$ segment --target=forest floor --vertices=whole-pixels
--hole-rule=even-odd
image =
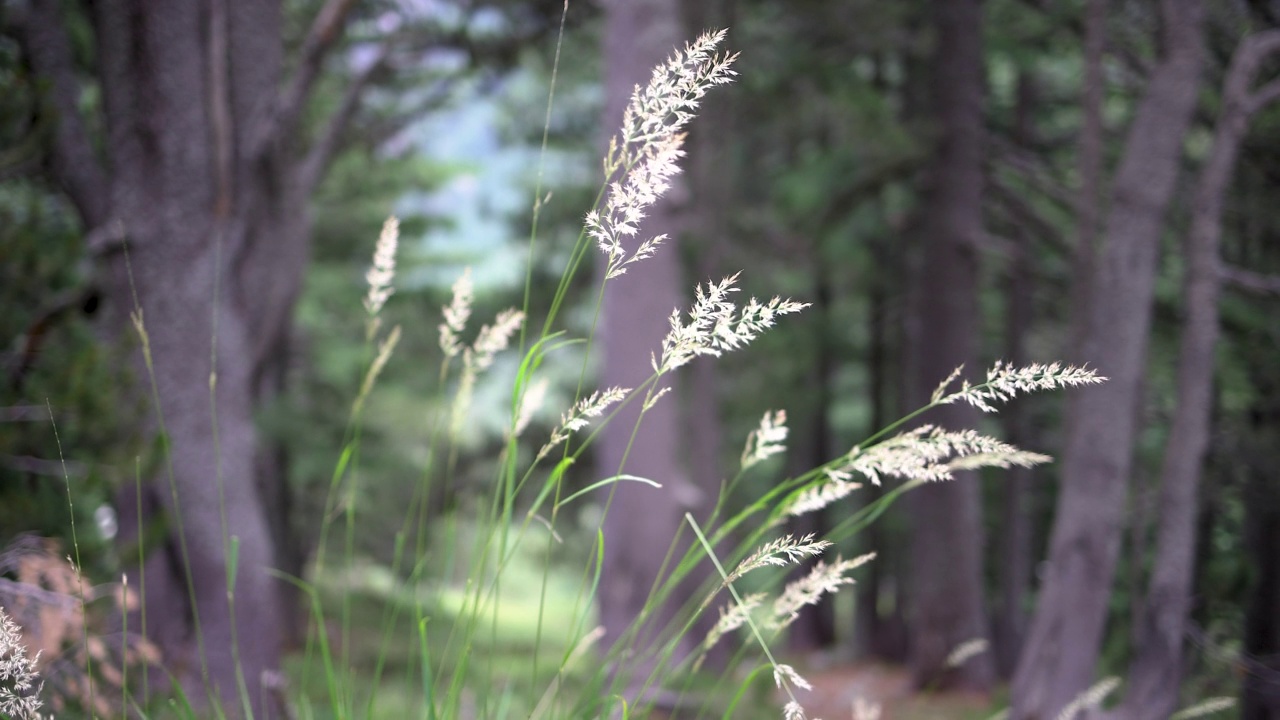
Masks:
[[[813,690],[798,697],[804,706],[808,717],[829,720],[845,720],[853,717],[853,704],[858,698],[881,705],[880,720],[922,720],[929,718],[964,720],[990,718],[998,709],[987,695],[957,692],[920,692],[913,689],[906,668],[876,663],[854,663],[800,672],[813,684]]]

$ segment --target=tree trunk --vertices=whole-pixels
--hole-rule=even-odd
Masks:
[[[679,406],[674,397],[667,397],[649,410],[633,436],[640,408],[637,401],[616,415],[601,435],[597,458],[601,477],[624,472],[662,483],[661,489],[630,482],[616,484],[605,524],[605,550],[600,591],[601,621],[606,630],[605,646],[621,650],[614,675],[633,699],[657,664],[658,636],[674,620],[685,598],[674,597],[645,613],[652,589],[658,581],[669,546],[678,541],[682,552],[692,535],[683,518],[709,501],[691,480],[680,459],[682,438]],[[677,184],[647,213],[641,229],[648,236],[666,232],[671,239],[657,253],[608,283],[601,332],[603,359],[601,386],[637,387],[651,374],[650,353],[660,349],[672,309],[686,305],[677,243],[680,227],[676,207],[684,190]],[[666,58],[683,40],[676,0],[611,0],[606,6],[604,49],[606,61],[606,132],[616,132],[634,86],[646,84],[652,68]],[[698,638],[682,638],[676,652],[679,657],[691,652]],[[624,634],[637,621],[641,626],[635,637]],[[625,647],[616,645],[625,638]]]
[[[1032,469],[1015,467],[1007,470],[1007,478],[1000,481],[1004,492],[999,538],[999,574],[1000,584],[998,610],[993,617],[992,628],[995,660],[1000,677],[1008,679],[1013,673],[1025,634],[1028,614],[1024,606],[1030,590],[1033,571],[1032,551],[1034,532],[1029,498],[1033,476]],[[1016,234],[1016,244],[1008,271],[1005,319],[1006,358],[1015,366],[1030,363],[1027,340],[1034,318],[1036,280],[1035,237],[1030,230],[1020,229]],[[1015,142],[1025,149],[1033,149],[1036,141],[1032,118],[1038,101],[1037,82],[1032,73],[1024,71],[1019,79],[1015,112]],[[1006,436],[1011,444],[1020,447],[1037,447],[1029,397],[1013,399],[1001,414]]]
[[[832,288],[823,270],[820,248],[807,243],[804,249],[797,248],[797,255],[807,255],[813,277],[812,305],[806,312],[806,324],[812,328],[812,334],[806,343],[809,352],[797,355],[793,360],[804,358],[805,375],[809,380],[802,390],[809,396],[796,401],[796,416],[791,426],[787,476],[795,477],[830,460],[833,456],[828,418],[830,392],[833,369],[830,337],[832,300]],[[806,609],[792,625],[788,639],[791,648],[798,652],[816,651],[832,646],[836,638],[836,627],[832,598],[828,594],[815,605]],[[817,537],[824,537],[830,530],[830,523],[824,510],[789,519],[788,532],[800,536],[812,533]],[[792,573],[791,580],[807,576],[818,560],[810,559]]]
[[[207,697],[233,716],[240,714],[240,682],[256,715],[269,718],[279,711],[278,673],[285,616],[279,585],[266,570],[282,565],[273,534],[287,519],[269,516],[266,508],[279,508],[279,477],[259,472],[271,461],[254,428],[254,409],[280,390],[292,309],[307,257],[306,199],[329,155],[311,155],[305,180],[286,159],[295,148],[277,140],[291,133],[324,49],[331,42],[348,2],[326,6],[329,33],[310,37],[293,94],[282,97],[283,41],[279,0],[164,3],[123,0],[93,4],[92,23],[106,137],[101,163],[74,103],[57,102],[61,116],[53,149],[53,170],[79,211],[99,257],[106,334],[137,345],[132,316],[136,302],[154,372],[154,411],[144,423],[163,437],[161,470],[140,489],[145,513],[163,516],[169,535],[146,562],[145,598],[150,636],[162,646],[165,668],[186,684],[195,703]],[[55,98],[76,98],[79,91],[58,0],[33,3],[23,42],[35,70],[49,81]],[[136,535],[148,517],[134,517],[135,488],[120,493],[124,534]],[[232,613],[227,581],[231,541],[238,543]],[[139,391],[149,396],[148,371],[138,354]]]
[[[937,33],[931,70],[939,139],[922,206],[919,270],[912,276],[911,306],[906,333],[908,404],[914,408],[926,404],[933,388],[959,364],[973,365],[981,332],[977,301],[978,249],[983,240],[982,205],[983,80],[982,17],[978,0],[944,0],[933,4]],[[913,524],[911,542],[911,667],[917,685],[988,690],[996,677],[990,653],[979,654],[957,669],[946,665],[948,654],[963,642],[989,637],[983,596],[982,533],[979,486],[971,475],[950,482],[927,485],[908,495],[907,502]],[[936,410],[928,421],[957,429],[976,426],[976,411],[968,406],[952,405]]]
[[[1106,37],[1107,0],[1086,0],[1084,24],[1084,69],[1081,92],[1081,124],[1078,142],[1078,162],[1080,181],[1076,198],[1076,208],[1078,235],[1073,261],[1072,308],[1070,346],[1064,349],[1072,362],[1083,364],[1092,359],[1076,357],[1085,338],[1087,309],[1094,300],[1093,286],[1101,218],[1101,203],[1103,184],[1103,149],[1104,133],[1102,107],[1105,90],[1103,65]]]
[[[1186,242],[1185,309],[1178,368],[1177,407],[1163,457],[1158,537],[1155,561],[1145,599],[1144,623],[1138,628],[1137,652],[1130,669],[1124,707],[1125,716],[1144,720],[1168,717],[1176,708],[1183,669],[1183,640],[1191,599],[1199,478],[1209,440],[1216,343],[1219,335],[1218,302],[1220,291],[1219,253],[1223,208],[1250,115],[1274,97],[1256,98],[1249,89],[1259,64],[1280,47],[1280,30],[1272,30],[1248,38],[1239,46],[1225,80],[1222,111],[1211,150],[1193,200],[1190,232]]]
[[[1280,484],[1275,476],[1274,465],[1264,460],[1271,454],[1270,450],[1256,453],[1255,462],[1250,463],[1246,488],[1246,543],[1254,575],[1244,627],[1244,648],[1247,672],[1243,682],[1240,718],[1244,720],[1274,720],[1280,717],[1280,686],[1274,679],[1280,675]],[[1270,441],[1273,445],[1280,437],[1280,409],[1273,406],[1255,408],[1254,440]]]
[[[1183,140],[1195,108],[1204,48],[1201,27],[1205,8],[1199,0],[1163,0],[1164,56],[1156,68],[1130,128],[1113,187],[1113,200],[1096,266],[1096,279],[1085,319],[1081,355],[1111,379],[1105,386],[1074,391],[1069,398],[1060,500],[1051,537],[1047,572],[1031,629],[1012,687],[1013,716],[1030,720],[1050,718],[1092,683],[1123,527],[1123,512],[1132,462],[1137,409],[1146,360],[1157,252],[1165,214],[1178,176]]]

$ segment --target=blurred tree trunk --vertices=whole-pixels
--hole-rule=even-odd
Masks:
[[[194,689],[191,698],[215,697],[229,714],[238,716],[237,672],[258,715],[273,716],[279,711],[279,663],[286,616],[279,585],[266,571],[282,564],[272,531],[286,520],[269,515],[283,479],[259,471],[273,464],[257,435],[253,414],[260,403],[279,391],[293,305],[307,258],[307,198],[333,150],[326,146],[293,165],[288,145],[325,48],[333,41],[349,2],[332,2],[321,13],[288,93],[281,93],[284,48],[279,0],[152,2],[141,0],[93,3],[91,24],[106,140],[98,146],[79,113],[80,81],[59,1],[37,0],[23,23],[23,45],[33,69],[47,80],[58,121],[51,166],[88,228],[90,250],[99,260],[106,333],[115,340],[138,341],[131,318],[136,300],[154,370],[156,405],[148,427],[161,433],[167,456],[142,490],[145,507],[164,516],[169,536],[147,559],[144,591],[150,636],[162,646],[165,668]],[[133,517],[134,493],[130,488],[120,502],[125,535],[137,536],[149,517]],[[228,604],[229,538],[238,541],[234,618]],[[146,369],[138,356],[139,391],[149,396]],[[233,656],[231,640],[238,641],[239,663]]]
[[[1273,401],[1262,401],[1253,408],[1253,451],[1247,461],[1245,544],[1253,571],[1253,579],[1243,633],[1246,674],[1243,683],[1240,719],[1245,720],[1274,720],[1280,717],[1280,685],[1275,681],[1280,675],[1280,486],[1271,457],[1280,438],[1280,409]],[[1274,386],[1274,378],[1261,384]]]
[[[1154,70],[1129,131],[1112,190],[1112,203],[1091,284],[1092,303],[1074,311],[1087,311],[1079,358],[1090,361],[1111,381],[1101,387],[1073,391],[1069,396],[1060,498],[1050,542],[1048,567],[1038,606],[1012,687],[1013,717],[1039,720],[1055,717],[1061,708],[1092,683],[1123,527],[1123,513],[1131,469],[1137,410],[1145,367],[1157,253],[1165,216],[1179,172],[1183,141],[1195,107],[1204,52],[1202,29],[1204,6],[1199,0],[1162,0],[1163,56]]]
[[[1143,624],[1138,628],[1136,655],[1130,668],[1124,710],[1127,717],[1152,720],[1168,717],[1176,708],[1183,671],[1183,640],[1191,603],[1199,482],[1209,440],[1216,347],[1219,335],[1218,302],[1221,286],[1219,266],[1223,210],[1250,115],[1280,95],[1280,80],[1256,94],[1250,89],[1260,64],[1280,48],[1280,30],[1272,30],[1246,38],[1237,49],[1224,82],[1222,106],[1213,144],[1193,198],[1191,225],[1185,248],[1184,317],[1178,365],[1177,406],[1164,452],[1156,556],[1144,602]]]
[[[681,459],[682,435],[679,402],[667,396],[646,413],[643,422],[636,428],[641,403],[630,404],[605,427],[598,446],[598,474],[607,477],[623,472],[662,483],[662,489],[626,482],[615,485],[604,529],[605,550],[600,592],[601,621],[606,630],[606,648],[624,640],[614,673],[630,696],[641,688],[657,661],[659,632],[671,625],[685,599],[676,595],[646,611],[652,587],[662,580],[664,560],[673,542],[683,551],[692,535],[684,520],[684,513],[698,510],[714,500],[695,485]],[[672,308],[686,306],[678,243],[682,228],[678,212],[687,192],[678,176],[671,191],[647,213],[641,230],[646,237],[665,232],[672,239],[657,253],[607,284],[601,333],[602,355],[601,386],[637,387],[651,374],[650,353],[660,349]],[[604,39],[606,105],[604,126],[606,133],[616,132],[635,85],[646,85],[652,69],[685,40],[676,0],[612,0],[606,4]],[[676,655],[689,653],[699,638],[681,637]],[[640,623],[638,635],[623,637],[632,623]]]
[[[1032,553],[1034,530],[1029,499],[1034,472],[1027,468],[1014,467],[1007,470],[1007,478],[999,480],[1004,492],[999,537],[999,600],[992,624],[993,653],[1000,676],[1006,679],[1012,675],[1025,634],[1028,616],[1024,606],[1030,591],[1033,569]],[[1007,271],[1005,333],[1006,359],[1015,365],[1024,365],[1030,362],[1026,341],[1033,325],[1036,287],[1035,236],[1032,230],[1023,227],[1016,230],[1012,261]],[[1018,80],[1014,124],[1014,141],[1020,148],[1034,152],[1036,144],[1033,116],[1038,102],[1037,79],[1028,71],[1023,71]],[[1029,397],[1013,399],[1001,414],[1007,440],[1017,447],[1037,447]]]
[[[788,477],[795,477],[830,460],[834,456],[830,441],[829,402],[833,361],[830,335],[832,307],[832,288],[824,270],[821,248],[815,243],[796,242],[805,249],[797,249],[797,256],[806,255],[813,281],[811,293],[812,305],[806,312],[803,325],[810,328],[811,337],[805,343],[808,352],[798,353],[792,359],[798,361],[803,358],[803,373],[808,379],[802,390],[805,397],[795,399],[795,417],[790,419],[789,451],[787,455]],[[791,627],[789,641],[792,648],[798,651],[815,651],[834,645],[836,631],[832,597],[828,595],[801,614]],[[831,529],[824,510],[789,519],[788,532],[801,536],[811,533],[823,538]],[[807,575],[816,564],[817,559],[809,559],[793,572],[791,579],[798,579]]]
[[[679,254],[688,261],[683,265],[701,282],[731,274],[724,261],[732,231],[730,219],[736,191],[732,149],[735,142],[735,95],[731,93],[712,93],[705,98],[697,121],[688,126],[688,206],[682,214],[682,229],[686,231],[686,248]],[[682,405],[682,449],[693,484],[708,490],[707,502],[715,502],[714,492],[736,468],[724,466],[724,452],[721,374],[718,359],[707,357],[691,362],[679,380]],[[681,7],[685,39],[710,29],[735,27],[735,4],[734,0],[681,0]],[[705,667],[712,668],[725,666],[736,649],[731,638],[725,638],[708,652]],[[714,611],[694,626],[701,631],[709,629]]]
[[[930,74],[938,137],[921,209],[918,269],[911,276],[911,302],[905,335],[908,406],[918,408],[928,402],[931,391],[959,365],[974,366],[981,332],[978,305],[978,252],[983,239],[983,114],[984,76],[981,5],[977,0],[940,0],[932,5],[936,30]],[[950,652],[966,641],[989,637],[983,591],[980,489],[971,473],[952,482],[929,484],[909,494],[906,503],[911,515],[910,574],[911,669],[918,686],[989,690],[996,676],[990,653],[981,653],[957,669],[945,664]],[[952,405],[934,410],[928,421],[953,429],[976,426],[977,411],[968,406]]]
[[[727,220],[734,193],[731,171],[734,115],[729,94],[716,94],[707,97],[698,122],[689,128],[689,192],[691,204],[687,224],[694,251],[692,267],[699,282],[728,275],[722,264],[730,231]],[[689,460],[689,469],[696,482],[708,487],[719,483],[726,475],[721,460],[723,442],[718,364],[711,357],[692,362],[681,382],[684,401],[685,452]],[[690,37],[707,29],[733,27],[734,3],[730,0],[681,0],[685,34]]]
[[[887,230],[869,239],[873,267],[876,271],[865,278],[868,289],[868,366],[871,412],[868,436],[885,427],[903,412],[898,396],[892,389],[902,387],[902,381],[892,372],[899,365],[894,360],[894,349],[901,346],[892,332],[900,313],[890,296],[890,288],[901,287],[903,277],[901,244],[894,242]],[[862,532],[865,550],[877,552],[876,560],[863,567],[856,586],[855,653],[894,662],[904,662],[907,655],[905,618],[902,609],[902,596],[892,579],[901,576],[898,559],[903,554],[891,540],[886,521],[894,518],[890,515],[880,521],[873,523]],[[883,487],[867,483],[861,490],[864,505],[872,505],[883,496]],[[882,598],[892,603],[893,611],[885,616],[881,615]],[[884,216],[885,199],[881,196],[879,213]]]
[[[1103,186],[1103,149],[1104,133],[1102,107],[1105,90],[1103,67],[1106,42],[1107,0],[1086,0],[1083,37],[1084,67],[1081,92],[1081,123],[1077,152],[1080,184],[1075,198],[1078,234],[1073,263],[1071,334],[1067,353],[1078,354],[1087,331],[1085,319],[1089,316],[1086,310],[1094,300],[1092,283],[1094,279],[1098,240],[1101,222],[1101,206]],[[1091,359],[1072,356],[1070,361],[1082,364]]]
[[[878,432],[904,413],[901,390],[905,389],[899,362],[902,353],[903,300],[906,274],[904,244],[897,241],[899,229],[891,216],[888,195],[882,188],[875,198],[875,212],[884,230],[867,239],[871,258],[871,270],[861,279],[868,292],[867,334],[869,338],[867,356],[871,412],[867,436]],[[855,655],[867,655],[891,662],[904,663],[907,656],[907,626],[901,585],[893,580],[902,576],[903,543],[894,541],[903,535],[902,523],[895,523],[902,513],[891,508],[886,516],[863,530],[863,548],[877,553],[876,560],[863,567],[855,589],[857,593],[854,634]],[[908,83],[905,88],[897,87],[887,77],[886,66],[892,64],[888,57],[875,57],[874,88],[885,96],[904,95],[904,119],[918,120],[926,93],[917,88],[923,83]],[[860,492],[864,505],[871,505],[883,497],[883,486],[866,483]],[[923,63],[913,51],[906,56],[907,76],[913,78],[924,73],[914,72]],[[882,599],[893,606],[891,612],[882,617]]]

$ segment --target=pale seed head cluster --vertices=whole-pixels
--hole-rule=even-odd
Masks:
[[[678,172],[684,136],[681,130],[693,117],[702,97],[713,86],[730,82],[735,74],[731,69],[737,54],[716,54],[716,48],[725,36],[725,30],[704,34],[655,68],[646,87],[637,86],[625,111],[620,133],[611,139],[604,163],[605,176],[610,179],[603,209],[590,212],[585,221],[586,231],[608,258],[606,278],[616,277],[626,271],[625,266],[651,256],[666,238],[660,235],[641,242],[629,257],[622,244],[635,236],[646,212],[670,186],[671,180]]]
[[[451,302],[443,308],[444,322],[439,325],[439,344],[446,357],[451,358],[456,356],[462,351],[462,344],[459,336],[463,331],[470,316],[474,292],[470,268],[466,268],[452,286]]]
[[[460,339],[470,317],[474,289],[468,267],[454,284],[450,303],[441,310],[445,321],[439,325],[439,344],[446,358],[452,358],[460,354],[463,359],[463,367],[457,395],[453,406],[452,429],[456,433],[465,418],[478,375],[491,366],[497,354],[509,347],[511,339],[523,325],[525,313],[512,307],[501,311],[492,323],[481,327],[472,343],[468,346]],[[521,423],[517,417],[516,426]]]
[[[985,652],[989,649],[989,642],[984,638],[975,638],[962,643],[952,650],[944,662],[945,667],[956,668],[963,666],[969,660]]]
[[[799,611],[806,606],[816,604],[824,595],[837,592],[840,587],[855,582],[846,575],[875,557],[874,552],[848,560],[837,557],[834,563],[828,564],[820,559],[806,576],[789,583],[775,599],[768,612],[758,619],[759,624],[772,630],[781,630],[797,620]],[[757,609],[763,606],[767,598],[767,593],[755,593],[742,598],[742,602],[733,602],[721,608],[718,622],[708,633],[703,642],[703,650],[709,650],[725,635],[743,626]],[[799,556],[792,562],[798,562],[804,556]],[[766,564],[791,564],[771,562]]]
[[[392,284],[394,278],[396,265],[396,255],[399,233],[399,220],[393,216],[385,221],[375,247],[373,263],[365,275],[369,288],[363,304],[370,316],[377,316],[394,291]]]
[[[774,666],[774,677],[776,685],[780,688],[789,685],[802,688],[807,690],[812,689],[812,685],[789,665],[780,663]]]
[[[540,378],[530,383],[519,398],[511,433],[511,437],[519,437],[529,425],[535,413],[541,408],[545,401],[550,387],[550,381],[545,378]]]
[[[880,720],[882,712],[882,708],[880,704],[870,701],[860,696],[853,701],[853,710],[852,714],[853,720]]]
[[[38,697],[43,683],[37,684],[38,673],[37,668],[38,654],[36,658],[27,658],[20,630],[14,621],[0,607],[0,714],[20,720],[31,720],[40,717],[39,708],[43,705]]]
[[[807,716],[802,705],[795,699],[793,688],[797,687],[806,690],[811,690],[812,686],[808,681],[797,673],[792,666],[775,662],[773,670],[774,679],[778,688],[784,690],[791,698],[784,708],[784,720],[806,720]]]
[[[1121,682],[1118,677],[1111,676],[1103,679],[1081,693],[1062,709],[1056,717],[1056,720],[1073,720],[1086,710],[1097,708],[1115,690],[1120,686]]]
[[[847,574],[875,558],[875,553],[870,553],[846,560],[838,556],[832,564],[819,560],[806,576],[788,584],[782,593],[775,601],[773,607],[773,620],[777,627],[785,627],[798,618],[800,610],[807,606],[816,604],[823,596],[837,592],[840,587],[855,582]]]
[[[562,414],[560,425],[554,430],[550,439],[539,451],[537,458],[542,459],[553,449],[567,440],[572,433],[587,427],[592,419],[601,416],[608,408],[621,401],[630,393],[630,389],[615,386],[602,391],[597,391],[575,403],[566,413]]]
[[[837,464],[825,470],[823,480],[800,492],[788,507],[786,515],[795,516],[821,509],[851,494],[860,484],[850,481],[853,474],[862,475],[878,486],[886,478],[892,477],[925,482],[952,480],[956,472],[986,468],[1031,467],[1052,461],[1050,456],[1023,450],[970,429],[955,431],[925,425],[910,431],[905,432],[865,449],[856,446]]]
[[[480,371],[487,369],[492,365],[495,355],[509,347],[511,338],[520,330],[524,320],[524,313],[514,308],[509,308],[499,313],[492,324],[482,326],[471,347],[464,351],[464,356],[470,353],[467,363],[472,364]]]
[[[784,720],[808,720],[803,707],[797,701],[791,699],[784,707]]]
[[[1209,698],[1172,714],[1168,720],[1189,720],[1218,713],[1234,707],[1237,703],[1236,699],[1232,697],[1216,697]]]
[[[826,540],[814,540],[814,535],[810,533],[798,539],[790,534],[772,541],[762,546],[742,561],[728,577],[724,584],[731,583],[751,571],[768,566],[783,567],[803,561],[805,558],[818,556],[833,543]]]
[[[760,592],[747,595],[742,598],[741,602],[733,602],[719,609],[720,616],[715,626],[710,629],[703,642],[704,651],[710,649],[716,645],[723,636],[738,629],[746,624],[753,611],[762,606],[767,598],[767,593]]]
[[[829,468],[824,471],[824,481],[803,490],[788,507],[786,516],[798,516],[822,509],[862,488],[862,484],[851,480],[852,474],[842,470]]]
[[[788,434],[785,410],[765,412],[758,428],[749,433],[741,458],[740,467],[745,470],[772,456],[785,452],[785,444]]]
[[[689,323],[684,322],[678,309],[673,311],[670,320],[670,330],[662,342],[661,358],[652,360],[653,369],[659,374],[664,374],[687,363],[696,357],[705,355],[719,357],[725,352],[738,349],[748,344],[773,324],[779,316],[798,312],[809,305],[777,297],[764,304],[753,297],[740,309],[729,298],[740,289],[735,286],[738,278],[736,274],[717,282],[697,287],[694,307],[689,313]]]
[[[1006,402],[1015,397],[1026,393],[1104,383],[1107,379],[1092,370],[1058,363],[1042,364],[1035,363],[1020,367],[998,360],[988,372],[986,382],[971,386],[967,380],[962,381],[960,390],[948,394],[947,389],[959,378],[964,366],[959,367],[935,389],[930,400],[934,404],[949,404],[957,402],[965,402],[985,412],[997,412],[993,404]]]
[[[993,466],[1006,467],[1013,465],[1028,467],[1050,461],[1051,457],[1021,450],[1009,444],[981,434],[974,430],[947,430],[931,425],[923,425],[865,449],[856,447],[847,455],[843,464],[833,469],[835,473],[858,473],[878,485],[886,477],[896,477],[911,480],[935,481],[952,479],[956,470]]]

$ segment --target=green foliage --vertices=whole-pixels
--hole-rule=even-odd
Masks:
[[[4,262],[0,264],[0,308],[0,336],[4,342],[0,397],[0,528],[20,528],[40,535],[64,539],[69,550],[71,537],[67,500],[70,491],[85,562],[96,571],[110,567],[108,544],[95,528],[94,511],[108,501],[113,490],[132,475],[137,442],[132,430],[120,420],[130,413],[126,390],[131,379],[119,359],[111,355],[93,334],[89,314],[97,303],[81,260],[81,234],[70,213],[53,194],[33,184],[12,180],[0,185],[0,247],[4,248]],[[55,440],[53,421],[66,455]],[[12,538],[0,537],[0,547]]]

